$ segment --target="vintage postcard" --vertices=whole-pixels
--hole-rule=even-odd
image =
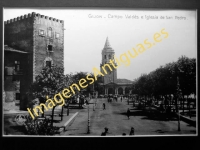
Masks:
[[[197,102],[197,10],[149,9],[116,9],[50,8],[3,8],[3,18],[4,22],[3,29],[4,34],[3,57],[3,117],[2,124],[3,136],[51,136],[74,137],[95,136],[118,137],[165,136],[197,136],[198,129]]]

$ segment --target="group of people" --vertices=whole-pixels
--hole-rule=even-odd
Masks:
[[[117,102],[117,96],[112,96],[110,95],[106,98],[108,98],[108,103],[113,101],[114,98]],[[103,128],[106,130],[103,132],[102,132],[101,136],[106,136],[109,132],[108,133],[108,128],[107,127]],[[130,118],[131,113],[129,108],[128,108],[126,113],[128,118],[129,120]],[[135,128],[131,127],[131,131],[130,131],[129,135],[134,135],[134,129]],[[103,110],[107,109],[106,108],[106,105],[104,101],[103,103]],[[122,103],[123,97],[122,95],[120,98]],[[122,136],[126,136],[126,133],[122,133]]]
[[[107,97],[108,103],[111,103],[114,99],[117,103],[118,100],[118,97],[116,95],[114,96],[110,95]],[[123,96],[120,97],[121,103],[123,99]]]
[[[109,95],[107,98],[108,98],[108,103],[110,103],[114,100],[112,99],[115,99],[117,103],[117,96],[113,96],[115,97]],[[103,105],[103,109],[106,109],[105,104],[104,102]],[[122,95],[121,97],[121,103],[122,101]]]
[[[117,102],[118,100],[118,96],[116,95],[112,96],[114,95],[108,95],[107,99],[109,104],[111,102],[114,100]],[[123,96],[120,97],[122,103]]]
[[[86,105],[84,104],[88,105],[88,100],[86,99],[86,95],[81,94],[79,95],[78,95],[74,97],[75,101],[75,102],[79,104],[79,108],[83,108],[83,105]]]
[[[130,119],[130,117],[131,113],[129,107],[127,110],[127,114],[126,112],[128,119]],[[103,104],[103,110],[107,109],[106,108],[106,104],[104,102]]]
[[[108,128],[107,127],[103,128],[106,130],[103,132],[102,132],[101,136],[106,136],[109,132],[108,133]],[[129,135],[135,135],[134,131],[135,133],[135,131],[133,127],[131,127],[131,131],[130,131]],[[126,133],[122,133],[123,136],[126,136]]]

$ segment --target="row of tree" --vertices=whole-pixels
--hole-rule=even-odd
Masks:
[[[77,72],[74,74],[72,73],[64,75],[64,69],[60,67],[55,66],[51,66],[51,67],[44,67],[38,76],[36,76],[35,81],[30,87],[29,94],[29,98],[30,100],[29,107],[33,107],[36,103],[37,104],[45,103],[48,98],[50,98],[53,100],[54,95],[60,92],[65,88],[67,88],[71,85],[75,83],[79,84],[78,83],[79,80],[86,77],[88,73],[84,72]],[[92,93],[97,84],[96,83],[93,85],[87,85],[89,86],[84,89],[81,89],[81,91],[78,91],[78,89],[74,89],[76,93],[76,94],[71,96],[71,98],[66,99],[66,104],[68,108],[69,103],[72,99],[78,95],[89,95],[89,93]],[[52,109],[52,124],[53,122],[54,110],[59,104],[58,105],[56,102],[53,104],[56,104]],[[63,109],[64,105],[62,108],[61,117],[61,121],[62,119]],[[42,111],[44,112],[44,108],[42,105]],[[41,115],[44,117],[44,113]],[[93,78],[95,77],[92,74]]]
[[[154,98],[171,96],[172,94],[176,99],[178,93],[177,88],[178,88],[182,91],[179,94],[182,98],[186,96],[188,97],[191,93],[192,94],[196,95],[196,59],[194,58],[190,58],[183,56],[182,56],[175,62],[169,63],[164,66],[161,66],[148,74],[143,74],[138,78],[134,80],[132,88],[132,93],[137,94],[140,96],[151,98],[154,97]],[[179,83],[179,87],[176,86],[178,86]]]
[[[160,97],[160,96],[164,97],[168,97],[172,95],[176,100],[177,92],[177,84],[179,81],[179,89],[181,89],[181,93],[180,93],[182,97],[187,96],[191,94],[196,94],[196,59],[182,56],[175,62],[169,63],[164,66],[161,66],[157,69],[153,71],[148,74],[143,74],[138,78],[134,80],[132,87],[132,93],[143,97],[147,97],[151,99]],[[88,73],[86,72],[78,72],[74,74],[71,73],[64,75],[64,69],[56,66],[48,67],[42,69],[40,74],[36,77],[36,81],[32,84],[30,88],[30,92],[34,97],[31,99],[38,98],[40,103],[44,103],[46,100],[46,96],[52,97],[56,94],[64,89],[74,83],[78,83],[79,80],[86,77]],[[95,91],[100,91],[104,92],[103,87],[99,84],[101,78],[100,78],[81,91],[76,91],[77,93],[81,93],[87,95],[91,94]],[[54,110],[57,105],[52,109]],[[67,99],[68,101],[72,99]]]

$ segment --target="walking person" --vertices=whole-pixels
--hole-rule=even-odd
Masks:
[[[130,118],[130,109],[128,107],[127,112],[127,116],[129,120]]]
[[[85,99],[85,104],[88,105],[89,104],[87,99]]]
[[[131,130],[129,135],[134,135],[134,129],[135,128],[131,127]]]
[[[79,102],[80,100],[80,107],[83,108],[83,106],[82,106],[84,103],[84,95],[81,95],[80,98]]]
[[[103,110],[107,108],[105,108],[105,103],[103,103]]]

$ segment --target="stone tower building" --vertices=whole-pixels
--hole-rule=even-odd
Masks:
[[[112,83],[110,82],[115,83],[116,83],[117,77],[117,69],[114,68],[110,63],[110,59],[112,59],[113,61],[115,53],[111,46],[109,42],[108,37],[107,37],[104,47],[102,51],[102,61],[100,65],[101,72],[105,72],[102,70],[102,66],[104,66],[104,64],[110,64],[110,66],[112,69],[112,71],[109,71],[111,70],[107,67],[105,67],[108,73],[103,77],[103,83],[105,84]],[[114,61],[115,66],[117,66],[117,65]]]
[[[15,18],[4,22],[4,45],[8,48],[4,48],[4,69],[5,71],[4,82],[9,83],[9,81],[5,81],[9,78],[13,81],[13,78],[17,79],[20,83],[20,101],[24,101],[23,100],[30,85],[34,81],[36,76],[39,74],[43,67],[47,66],[56,65],[60,67],[64,67],[64,21],[60,20],[50,17],[38,14],[33,12],[33,13]],[[10,90],[5,84],[4,89]]]
[[[108,38],[107,38],[103,49],[102,52],[102,61],[100,65],[100,69],[103,74],[104,72],[104,76],[102,78],[100,85],[101,85],[99,94],[104,94],[109,95],[107,94],[120,95],[127,95],[131,94],[131,89],[132,81],[127,79],[118,79],[117,76],[117,69],[114,68],[110,61],[110,59],[114,61],[113,62],[114,66],[117,66],[117,63],[113,60],[114,58],[115,52],[112,48],[109,42]],[[110,69],[104,64],[109,64],[112,69],[112,71],[110,71]],[[102,70],[103,65],[107,72],[107,74],[105,74],[103,68]]]

